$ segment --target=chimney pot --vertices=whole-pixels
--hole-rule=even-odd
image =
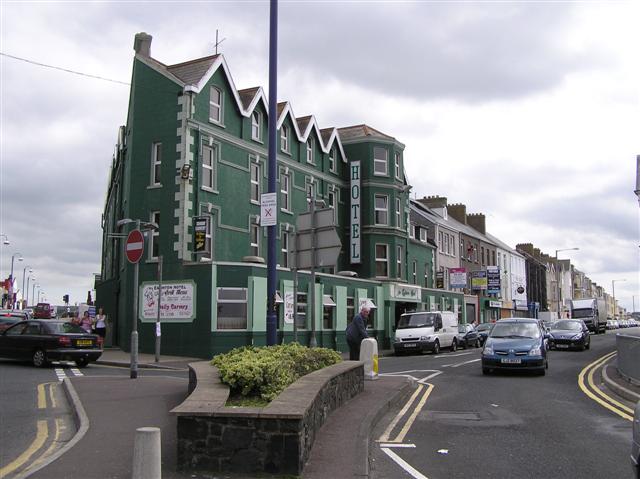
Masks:
[[[150,57],[150,49],[152,40],[152,36],[144,32],[140,32],[135,35],[134,46],[134,50],[136,53],[146,57]]]

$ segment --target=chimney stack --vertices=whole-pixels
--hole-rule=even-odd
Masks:
[[[466,215],[467,224],[473,228],[477,231],[484,235],[486,234],[486,220],[485,215],[481,213],[471,214]]]
[[[521,244],[517,244],[516,246],[516,250],[525,252],[531,256],[535,255],[534,254],[534,250],[533,245],[532,243],[523,243]]]
[[[424,197],[418,200],[418,202],[430,208],[438,209],[441,208],[445,208],[447,205],[447,197],[442,197],[435,195],[437,196],[432,196]]]
[[[467,224],[466,205],[458,203],[456,204],[447,205],[447,210],[449,215],[459,222],[466,225]]]
[[[142,32],[135,35],[134,46],[134,51],[141,56],[150,57],[150,49],[152,40],[152,36],[147,34],[146,32]]]

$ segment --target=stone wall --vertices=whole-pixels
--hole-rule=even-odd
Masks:
[[[171,412],[177,415],[178,439],[178,469],[183,471],[236,472],[257,472],[287,474],[301,474],[318,431],[331,412],[364,390],[364,376],[363,363],[358,361],[344,361],[338,364],[306,375],[290,386],[265,408],[225,408],[230,389],[219,381],[217,369],[206,362],[190,364],[190,396]]]

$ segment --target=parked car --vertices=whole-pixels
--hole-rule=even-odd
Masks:
[[[49,319],[55,316],[55,309],[48,303],[37,303],[34,310],[34,319]]]
[[[569,349],[573,348],[582,350],[590,348],[590,337],[588,328],[583,320],[560,320],[555,323],[553,328],[549,332],[548,344],[550,349],[556,348],[559,349]]]
[[[521,370],[528,370],[535,371],[542,375],[546,373],[548,366],[547,353],[544,340],[547,335],[543,333],[536,319],[528,318],[510,318],[500,320],[494,324],[484,346],[481,359],[483,375],[498,369]]]
[[[0,332],[6,330],[11,326],[25,319],[25,315],[20,312],[16,312],[11,310],[0,310]]]
[[[465,349],[468,347],[480,347],[480,341],[478,333],[475,328],[472,324],[459,324],[457,338],[459,346],[460,345]]]
[[[393,347],[396,355],[408,352],[419,351],[432,351],[434,355],[440,352],[441,347],[451,348],[454,352],[457,348],[458,319],[456,313],[444,311],[436,311],[430,312],[420,311],[418,312],[405,313],[400,316],[396,329]]]
[[[491,329],[495,323],[481,323],[475,327],[478,334],[480,341],[481,345],[484,345],[485,342],[491,330]]]
[[[44,367],[52,361],[75,361],[78,367],[84,367],[90,362],[98,359],[102,353],[102,338],[98,335],[86,333],[82,328],[69,322],[54,320],[26,320],[15,324],[4,331],[0,335],[0,357],[22,360],[29,360],[37,367]]]
[[[631,458],[635,471],[636,477],[640,479],[640,401],[638,401],[635,407],[634,418],[632,428],[632,437]]]

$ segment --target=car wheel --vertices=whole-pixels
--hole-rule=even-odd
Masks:
[[[437,339],[436,341],[433,348],[433,354],[435,355],[439,354],[440,350],[440,347],[439,342]]]
[[[451,349],[452,352],[455,352],[457,349],[457,341],[455,338],[452,342]]]
[[[86,367],[89,363],[89,360],[85,358],[80,358],[82,359],[77,359],[75,362],[78,368],[82,368]]]
[[[32,357],[32,361],[34,366],[37,367],[43,367],[47,365],[48,363],[45,352],[41,349],[37,349],[34,353]]]

